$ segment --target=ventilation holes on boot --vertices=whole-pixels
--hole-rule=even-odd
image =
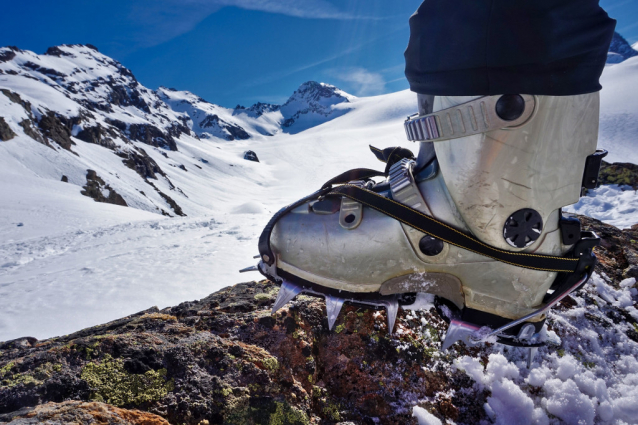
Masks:
[[[433,256],[438,255],[442,251],[444,247],[444,243],[440,240],[429,235],[425,235],[419,242],[419,248],[422,253],[428,256]]]
[[[514,213],[506,220],[503,231],[503,236],[507,243],[512,246],[518,248],[523,248],[531,245],[538,239],[542,232],[543,225],[542,218],[538,212],[532,209],[527,208],[519,210]]]
[[[505,121],[513,121],[519,118],[523,113],[525,109],[525,101],[522,96],[515,94],[505,94],[499,98],[496,104],[496,113],[499,117]]]

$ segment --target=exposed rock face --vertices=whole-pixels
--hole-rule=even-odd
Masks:
[[[71,139],[71,130],[73,125],[73,121],[58,115],[51,111],[49,111],[46,115],[42,117],[38,123],[39,127],[42,131],[44,136],[54,141],[64,149],[71,150],[72,145],[76,144]]]
[[[2,116],[1,118],[0,116],[0,141],[7,141],[11,139],[17,135],[11,130],[11,129]]]
[[[279,289],[272,282],[248,282],[227,288],[200,300],[160,310],[154,308],[70,335],[41,341],[28,337],[0,344],[0,406],[1,420],[30,416],[42,422],[58,412],[78,418],[99,410],[118,418],[142,413],[122,409],[136,409],[155,414],[173,423],[202,424],[307,424],[349,423],[358,424],[417,424],[410,411],[417,402],[443,421],[449,419],[461,424],[473,424],[487,418],[484,406],[491,394],[451,364],[466,353],[489,362],[484,346],[470,349],[459,343],[443,354],[437,351],[447,326],[434,310],[410,313],[401,310],[393,336],[386,331],[385,313],[347,305],[342,311],[334,331],[328,330],[324,300],[302,296],[272,316],[269,311]],[[637,266],[632,231],[621,231],[592,219],[583,219],[585,226],[598,232],[603,238],[603,247],[599,249],[600,271],[611,277],[614,285],[629,272],[616,273],[612,270]],[[635,320],[623,310],[599,299],[595,308],[583,316],[589,333],[614,326],[636,342]],[[550,349],[579,356],[578,334],[550,317],[548,324],[560,337],[563,344]],[[563,312],[576,302],[568,296],[556,309]],[[591,288],[585,286],[577,295],[591,300]],[[160,421],[150,414],[145,420]],[[41,405],[36,410],[21,409]]]
[[[250,138],[250,135],[242,128],[240,126],[222,121],[218,116],[213,114],[214,115],[207,115],[204,119],[199,125],[202,129],[215,129],[219,130],[223,129],[229,134],[226,136],[227,140],[244,140]]]
[[[165,174],[154,160],[142,149],[135,150],[131,150],[126,152],[118,152],[118,156],[124,158],[123,163],[128,167],[136,171],[143,179],[157,179],[157,175],[165,176]]]
[[[241,109],[252,112],[257,116],[261,116],[265,113],[278,111],[281,107],[280,105],[276,105],[267,103],[257,102],[257,103],[248,108],[243,107],[239,105],[234,109]]]
[[[338,116],[344,112],[333,110],[333,106],[342,103],[348,103],[355,97],[346,93],[334,86],[328,84],[309,81],[301,85],[286,102],[280,109],[284,117],[284,121],[281,127],[289,128],[296,124],[300,124],[305,120],[309,122],[301,126],[301,130],[309,124],[318,119],[322,121]]]
[[[613,163],[611,164],[603,161],[600,171],[598,180],[600,185],[610,184],[627,185],[631,186],[635,189],[638,189],[638,165],[630,163]]]
[[[607,225],[595,219],[584,216],[578,216],[584,228],[595,229],[596,233],[601,239],[601,245],[594,249],[599,261],[597,267],[599,272],[603,272],[609,277],[616,281],[628,278],[638,278],[638,224],[629,229],[621,230],[613,226]]]
[[[77,138],[86,142],[98,145],[105,147],[109,149],[115,149],[117,145],[114,143],[113,138],[114,137],[113,132],[108,133],[108,130],[103,127],[99,126],[93,126],[84,128],[76,135]]]
[[[80,194],[93,198],[97,202],[108,203],[123,206],[128,206],[125,200],[112,188],[101,179],[94,170],[87,170],[87,174],[86,176],[87,182]]]

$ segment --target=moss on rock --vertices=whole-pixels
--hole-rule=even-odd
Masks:
[[[126,371],[124,367],[124,362],[120,359],[113,359],[110,355],[106,355],[100,363],[92,362],[85,365],[81,373],[81,378],[87,382],[92,390],[92,399],[96,401],[105,402],[119,407],[133,405],[139,405],[143,403],[156,401],[161,399],[174,389],[174,380],[166,380],[167,369],[150,370],[142,374],[133,374]]]

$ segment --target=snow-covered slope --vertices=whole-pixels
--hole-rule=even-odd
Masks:
[[[408,91],[367,98],[355,98],[327,84],[304,83],[283,106],[260,104],[247,108],[226,109],[207,102],[193,94],[164,88],[155,92],[142,87],[124,67],[89,46],[59,46],[44,56],[9,48],[0,49],[0,214],[0,341],[27,335],[43,338],[102,323],[156,305],[163,307],[206,296],[217,289],[255,276],[240,276],[236,270],[254,263],[258,235],[274,211],[317,188],[328,179],[351,167],[382,168],[368,149],[368,143],[381,148],[400,145],[415,150],[419,147],[406,141],[401,122],[416,109],[415,95]],[[536,359],[537,372],[527,372],[522,362],[506,363],[503,353],[493,350],[487,370],[476,357],[463,357],[455,364],[491,394],[484,407],[498,424],[518,419],[531,423],[589,422],[611,418],[608,423],[635,423],[635,414],[636,344],[625,339],[611,345],[616,333],[604,334],[604,344],[596,345],[600,335],[588,329],[583,338],[592,349],[586,360],[597,359],[606,364],[595,377],[589,364],[544,351]],[[600,145],[610,150],[610,161],[638,162],[636,150],[638,107],[638,56],[606,67],[602,80]],[[584,202],[580,207],[595,216],[595,205],[607,202],[601,218],[627,228],[635,221],[636,193],[608,186],[594,192],[596,202]],[[602,276],[595,276],[592,289],[609,303],[625,303],[637,294],[629,283],[620,290],[613,289]],[[577,308],[570,313],[551,312],[552,320],[576,333],[583,330],[577,326],[593,303],[576,296]],[[129,207],[94,202],[81,191],[110,200],[119,194]],[[261,163],[241,159],[246,149],[255,150]],[[235,137],[235,126],[251,137]],[[92,169],[102,182],[92,177]],[[619,202],[608,202],[607,195]]]
[[[0,298],[6,308],[0,309],[0,340],[29,333],[41,338],[108,320],[156,304],[164,307],[180,300],[198,298],[242,278],[235,271],[252,263],[259,232],[274,211],[320,186],[323,182],[346,169],[358,167],[378,168],[380,164],[368,150],[368,143],[381,148],[400,145],[416,150],[418,146],[406,142],[401,121],[415,110],[415,95],[408,91],[367,98],[355,98],[327,84],[306,83],[282,106],[264,104],[228,109],[207,102],[193,94],[164,88],[154,92],[141,86],[124,67],[88,46],[59,46],[44,56],[9,48],[0,49],[0,115],[16,137],[0,142],[0,195],[4,205],[0,210]],[[635,146],[638,90],[638,58],[607,67],[603,76],[601,145],[611,151],[610,160],[638,162]],[[603,201],[600,213],[593,211],[600,201],[582,204],[595,216],[629,227],[632,221],[617,211],[632,211],[633,198],[625,194],[620,205]],[[252,137],[230,141],[205,132],[201,122],[212,115],[247,132]],[[98,192],[106,199],[120,195],[130,208],[95,202],[80,192]],[[261,163],[242,160],[244,150],[255,150]],[[103,183],[87,180],[87,170],[94,170]],[[165,219],[161,212],[176,217],[180,212],[188,217]],[[64,308],[73,304],[73,313]]]
[[[276,105],[256,104],[249,108],[228,109],[212,104],[189,92],[163,88],[153,91],[141,85],[129,70],[89,45],[63,45],[51,48],[43,55],[10,47],[0,48],[0,138],[10,140],[3,160],[6,169],[20,167],[51,181],[64,180],[95,199],[171,216],[205,214],[209,209],[224,210],[227,199],[217,188],[241,190],[243,178],[260,180],[262,168],[242,160],[241,154],[225,152],[225,141],[251,139],[257,143],[276,133],[316,125],[338,116],[331,106],[340,102],[356,99],[331,86],[311,82],[301,85],[282,109]],[[88,170],[94,170],[95,178],[87,178]]]
[[[401,118],[413,110],[413,96],[409,91],[377,98],[356,99],[327,84],[305,83],[286,104],[285,115],[277,105],[260,104],[232,110],[213,105],[190,93],[161,88],[156,93],[143,87],[119,64],[88,46],[61,46],[44,55],[7,48],[0,50],[0,116],[9,130],[6,141],[0,141],[0,255],[0,341],[23,333],[44,336],[67,332],[138,310],[149,304],[168,305],[178,300],[198,298],[242,278],[236,271],[253,262],[256,236],[273,212],[344,169],[361,165],[376,166],[374,156],[359,157],[370,142],[384,147],[402,141]],[[216,115],[223,122],[240,125],[251,137],[247,139],[206,136],[198,116]],[[122,198],[128,207],[93,202],[84,192],[102,200]],[[244,150],[256,150],[261,163],[243,160]],[[324,124],[294,135],[289,134],[312,124]],[[359,127],[366,122],[374,124],[369,129]]]
[[[262,107],[263,103],[255,105],[249,109],[229,109],[210,103],[199,97],[187,91],[181,91],[160,87],[157,92],[161,99],[175,111],[187,114],[190,119],[189,126],[200,138],[232,140],[244,140],[256,135],[272,135],[281,129],[282,116],[276,111],[280,108],[274,104],[270,110]],[[252,110],[260,112],[251,114]]]
[[[601,79],[601,84],[603,88],[601,92],[601,115],[599,137],[599,146],[609,150],[609,155],[605,160],[609,162],[627,162],[638,163],[638,55],[617,64],[606,66]]]

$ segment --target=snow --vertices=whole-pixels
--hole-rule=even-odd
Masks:
[[[609,185],[605,185],[588,191],[587,195],[581,198],[578,203],[565,208],[565,211],[589,216],[623,229],[629,228],[638,223],[638,192],[629,186]]]
[[[73,152],[45,146],[28,137],[18,123],[29,117],[23,108],[0,93],[0,113],[18,136],[0,144],[0,341],[28,335],[43,339],[95,325],[155,306],[161,308],[208,295],[222,288],[260,275],[239,275],[238,270],[255,263],[258,236],[275,211],[321,186],[325,181],[349,168],[383,168],[367,147],[403,146],[417,151],[418,145],[407,143],[401,122],[416,109],[415,95],[408,91],[358,99],[336,90],[334,98],[313,103],[297,93],[287,107],[310,111],[285,131],[281,123],[290,111],[265,106],[263,115],[251,110],[221,108],[190,93],[162,89],[152,92],[131,79],[112,60],[87,47],[61,47],[74,57],[45,57],[28,52],[17,53],[16,60],[0,64],[0,69],[26,71],[15,66],[31,61],[41,67],[62,71],[80,85],[91,79],[116,75],[139,90],[150,111],[122,105],[82,123],[82,129],[113,117],[126,123],[150,123],[164,129],[174,121],[186,122],[192,132],[176,138],[177,151],[169,151],[140,143],[129,144],[118,138],[113,140],[120,152],[142,149],[167,173],[150,182],[181,205],[187,216],[167,218],[159,214],[161,209],[176,215],[164,199],[109,149],[74,139]],[[489,394],[484,409],[494,423],[579,424],[611,424],[638,423],[638,345],[619,330],[622,325],[603,327],[583,319],[598,306],[576,295],[577,306],[566,312],[550,312],[555,328],[544,333],[549,347],[540,350],[530,371],[519,349],[506,353],[500,345],[493,346],[486,368],[478,357],[462,356],[454,364]],[[638,162],[635,141],[638,136],[638,57],[605,67],[602,84],[600,145],[610,150],[609,161]],[[19,93],[37,116],[50,110],[69,117],[78,112],[82,99],[108,103],[109,94],[98,86],[94,92],[73,93],[59,86],[50,75],[32,69],[31,77],[0,74],[0,86]],[[593,190],[569,209],[626,229],[636,223],[636,192],[631,188],[612,185]],[[638,293],[635,279],[627,279],[614,288],[603,277],[595,274],[587,290],[597,304],[615,306],[638,320],[638,312],[633,305]],[[127,200],[129,208],[95,202],[80,194],[90,168]],[[198,117],[214,114],[227,123],[240,126],[252,137],[246,140],[225,140],[223,127],[217,135],[198,126]],[[412,410],[420,425],[442,424],[440,420],[418,405]],[[245,150],[256,151],[260,163],[243,160]],[[419,308],[431,308],[432,298],[426,296],[418,298]],[[570,353],[559,354],[555,349],[562,344],[574,344]],[[560,328],[579,338],[560,338],[555,330]],[[69,183],[59,181],[64,174]]]
[[[562,313],[552,310],[549,314],[549,320],[554,328],[559,327],[575,337],[562,341],[563,350],[555,350],[560,343],[541,348],[535,358],[531,369],[527,368],[522,349],[512,348],[508,350],[497,344],[492,348],[485,368],[479,357],[462,356],[454,361],[454,368],[462,371],[475,381],[474,385],[490,393],[484,408],[495,424],[526,423],[536,423],[540,424],[557,423],[552,418],[558,418],[560,423],[581,425],[606,424],[638,424],[638,343],[628,339],[622,330],[631,324],[625,323],[613,326],[586,321],[584,315],[596,312],[600,305],[608,304],[636,312],[627,300],[637,281],[632,278],[622,281],[620,290],[615,289],[601,276],[595,274],[586,292],[591,296],[599,295],[597,304],[586,303],[581,293],[571,295],[577,303],[577,307]]]
[[[599,147],[606,149],[611,153],[604,159],[609,162],[625,162],[638,163],[638,149],[636,149],[636,141],[638,137],[638,84],[636,84],[636,75],[638,75],[638,55],[621,63],[606,66],[600,81],[603,87],[600,96],[601,115],[599,137]]]
[[[370,143],[382,148],[400,143],[405,144],[401,122],[414,108],[414,94],[405,91],[385,96],[359,99],[350,96],[346,111],[330,122],[296,134],[279,133],[272,137],[255,134],[252,139],[231,142],[217,138],[203,139],[182,135],[177,141],[178,152],[172,152],[137,143],[168,175],[150,181],[179,204],[188,216],[168,219],[158,214],[159,209],[173,212],[163,199],[113,152],[100,146],[77,140],[72,152],[47,147],[28,137],[17,123],[26,117],[22,109],[0,93],[2,113],[9,115],[8,123],[18,136],[0,144],[0,195],[4,205],[0,210],[0,300],[0,341],[27,335],[42,339],[102,323],[157,305],[161,308],[184,301],[201,298],[226,286],[261,276],[239,274],[238,270],[254,264],[259,234],[274,212],[318,187],[330,178],[346,169],[360,167],[379,168],[380,164],[372,154],[366,154]],[[86,169],[92,169],[127,201],[129,208],[97,203],[80,194],[86,179]],[[118,118],[133,123],[143,118],[127,116],[125,108],[115,108]],[[258,153],[260,163],[243,160],[243,153],[249,149]],[[122,151],[134,148],[116,139]],[[42,111],[50,105],[33,101]],[[24,79],[39,86],[49,87],[34,80]],[[60,182],[62,174],[68,177],[69,183]],[[143,120],[158,120],[150,115]],[[12,84],[10,90],[20,91]]]
[[[442,425],[442,422],[436,417],[430,413],[425,409],[418,406],[415,406],[413,410],[413,417],[417,417],[418,425]]]

